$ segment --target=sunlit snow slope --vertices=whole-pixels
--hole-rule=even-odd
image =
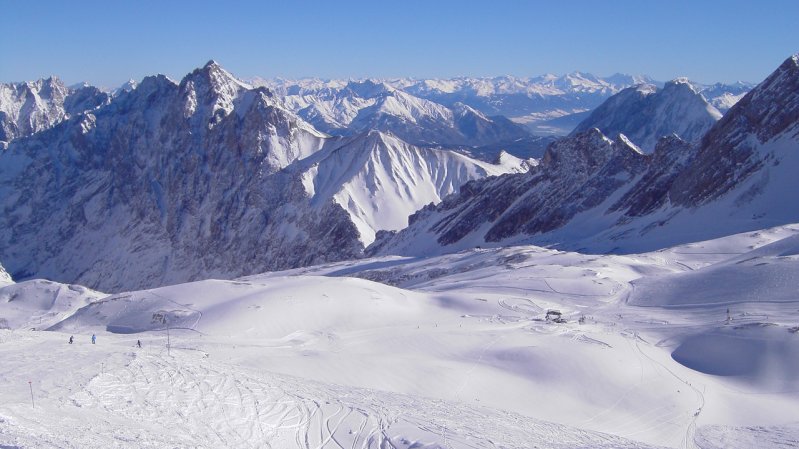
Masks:
[[[567,448],[680,447],[717,448],[790,448],[799,440],[798,349],[799,301],[789,280],[799,277],[796,253],[799,227],[793,225],[645,253],[622,256],[585,255],[530,247],[476,250],[432,258],[387,257],[317,266],[226,281],[211,280],[97,298],[45,332],[17,329],[0,331],[0,445],[15,447],[270,447]],[[701,292],[685,302],[682,278]],[[0,314],[7,315],[14,302],[0,302]],[[90,344],[90,334],[98,334],[97,345]]]

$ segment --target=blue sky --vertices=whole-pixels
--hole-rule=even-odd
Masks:
[[[577,70],[602,75],[616,73],[647,74],[661,80],[684,76],[699,82],[760,81],[789,56],[799,51],[799,1],[626,1],[451,1],[447,0],[363,1],[147,1],[127,2],[82,0],[73,2],[0,0],[4,28],[0,40],[0,82],[34,79],[54,73],[68,83],[84,81],[108,87],[159,72],[177,79],[213,58],[237,76],[350,78],[411,76],[429,77],[561,74]]]

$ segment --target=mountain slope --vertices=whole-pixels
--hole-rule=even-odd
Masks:
[[[444,196],[458,191],[459,187],[470,180],[512,172],[521,172],[527,170],[521,160],[510,157],[503,158],[499,165],[478,161],[452,151],[422,148],[407,144],[395,136],[384,134],[378,131],[371,131],[335,145],[300,163],[294,169],[300,171],[307,192],[315,203],[333,198],[349,215],[357,228],[365,245],[371,244],[378,230],[398,230],[407,226],[407,216],[429,203],[439,203]]]
[[[618,152],[612,148],[634,147],[622,136],[613,144],[597,130],[588,130],[550,146],[540,166],[528,175],[513,175],[467,184],[460,194],[446,198],[439,206],[425,208],[410,219],[412,226],[395,235],[383,234],[369,251],[374,253],[422,254],[426,252],[452,251],[477,245],[498,245],[519,242],[531,242],[592,251],[636,251],[660,248],[674,244],[799,221],[799,200],[791,193],[799,189],[794,173],[799,169],[799,66],[795,55],[741,100],[693,146],[675,137],[661,139],[652,155],[637,154],[633,151]],[[609,165],[595,164],[608,154],[629,155]],[[563,155],[569,164],[557,164]]]
[[[81,308],[106,295],[79,285],[67,285],[40,279],[6,285],[0,284],[0,329],[32,329],[43,330],[67,318]]]
[[[609,99],[596,109],[573,130],[572,135],[596,127],[609,136],[614,136],[620,133],[625,135],[646,152],[651,153],[660,137],[675,134],[690,142],[697,142],[717,120],[721,118],[721,113],[708,103],[687,80],[679,79],[666,83],[662,90],[653,85],[641,85],[623,90]]]
[[[447,197],[440,205],[426,207],[409,218],[411,226],[395,235],[382,234],[369,252],[381,254],[408,254],[417,255],[444,250],[456,250],[503,240],[521,234],[545,233],[564,226],[577,215],[607,202],[618,196],[616,192],[641,176],[647,169],[650,156],[645,155],[622,135],[614,142],[595,129],[583,133],[557,141],[549,146],[540,164],[527,173],[476,181],[464,185],[459,194]]]

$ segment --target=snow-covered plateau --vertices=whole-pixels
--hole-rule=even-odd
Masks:
[[[208,280],[107,296],[78,286],[30,280],[0,288],[0,316],[6,317],[0,334],[0,448],[215,447],[330,448],[790,448],[799,444],[799,305],[796,289],[799,263],[799,225],[790,225],[639,254],[599,256],[528,247],[478,249],[432,258],[387,257],[329,264],[230,280]]]

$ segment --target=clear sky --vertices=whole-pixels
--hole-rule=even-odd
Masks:
[[[653,0],[559,1],[461,0],[347,1],[343,0],[223,1],[146,0],[125,2],[110,0],[46,1],[0,0],[0,82],[28,80],[55,74],[68,83],[83,81],[107,87],[160,72],[177,79],[213,58],[237,76],[348,78],[371,77],[430,77],[561,74],[577,70],[602,76],[616,73],[647,74],[662,81],[684,75],[697,82],[760,81],[789,56],[799,51],[799,0],[657,1]]]

